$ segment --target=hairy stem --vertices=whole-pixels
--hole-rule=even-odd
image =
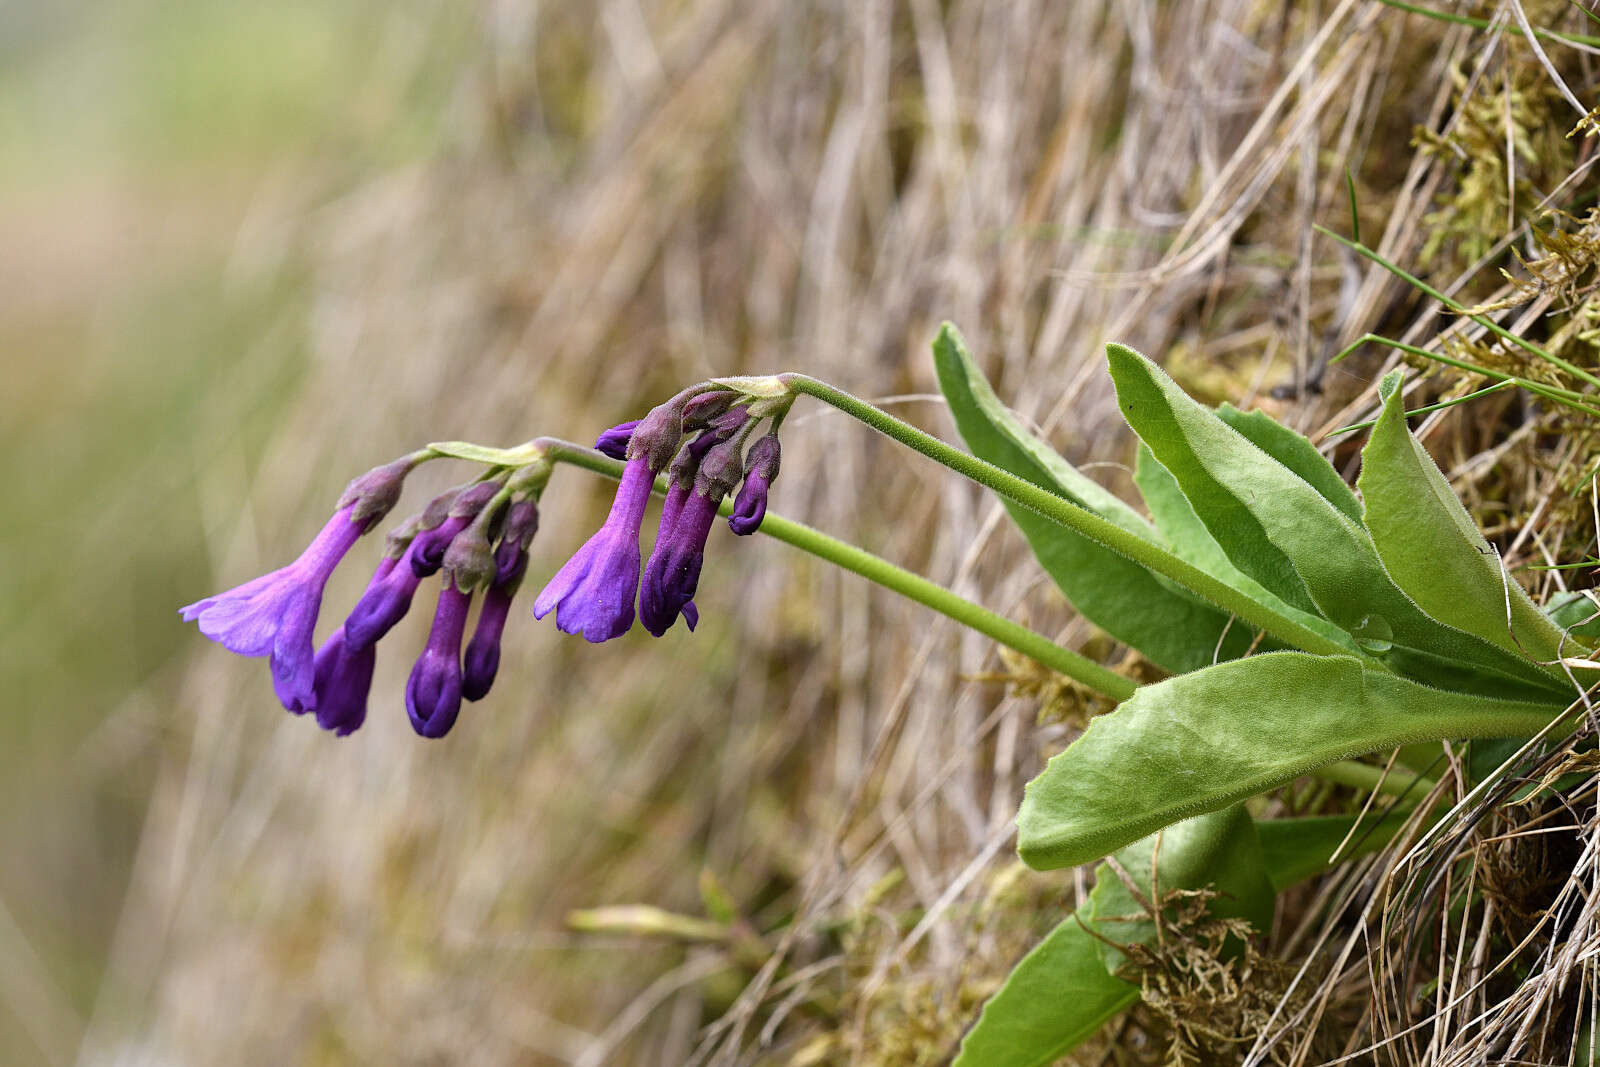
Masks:
[[[1255,627],[1301,650],[1326,655],[1351,655],[1351,650],[1247,597],[1206,572],[1105,519],[999,467],[966,453],[854,396],[818,380],[797,373],[779,376],[792,391],[823,401],[914,450],[998,494],[1092,540],[1180,584]]]
[[[1120,703],[1137,689],[1135,682],[1027,628],[959,596],[944,587],[855,546],[810,527],[768,512],[760,527],[760,532],[857,574],[881,586],[940,613]],[[554,438],[540,438],[534,443],[549,460],[578,467],[612,478],[620,478],[624,464],[590,449]],[[667,487],[665,477],[657,480],[656,493],[665,494]],[[731,513],[731,503],[724,501],[719,512],[724,515]]]

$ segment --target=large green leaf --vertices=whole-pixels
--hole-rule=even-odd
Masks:
[[[1123,414],[1157,459],[1173,475],[1195,511],[1237,567],[1280,598],[1303,611],[1321,615],[1358,638],[1368,652],[1382,656],[1389,668],[1447,690],[1514,696],[1532,692],[1563,692],[1564,682],[1523,658],[1484,639],[1431,618],[1401,591],[1388,576],[1367,531],[1296,474],[1188,396],[1154,363],[1123,345],[1107,345],[1109,364]]]
[[[1562,632],[1543,615],[1516,581],[1505,574],[1499,557],[1489,545],[1431,457],[1407,429],[1398,371],[1381,382],[1382,412],[1365,447],[1359,483],[1366,507],[1365,520],[1384,566],[1397,585],[1425,611],[1521,655],[1524,650],[1540,659],[1555,659]]]
[[[1287,617],[1356,653],[1359,649],[1351,636],[1330,622],[1286,603],[1236,567],[1194,510],[1175,479],[1154,457],[1147,446],[1141,442],[1136,460],[1135,481],[1157,528],[1174,554],[1205,571],[1279,615]],[[1270,639],[1259,646],[1262,651],[1283,646]]]
[[[1210,604],[1164,582],[1141,565],[1031,511],[1007,501],[1007,509],[1046,570],[1078,611],[1112,636],[1133,647],[1167,671],[1182,672],[1241,655],[1248,647],[1254,633],[1245,625],[1228,626],[1229,616]],[[946,323],[933,344],[939,381],[961,436],[975,455],[1159,545],[1158,534],[1130,507],[1080,473],[1021,424],[998,399],[971,358],[957,329]]]
[[[1364,666],[1354,657],[1275,652],[1223,664],[1143,687],[1114,711],[1091,720],[1085,732],[1028,784],[1019,813],[1019,853],[1034,868],[1056,868],[1087,862],[1183,818],[1215,810],[1283,784],[1334,760],[1428,739],[1531,735],[1566,706],[1558,701],[1513,701],[1434,689]]]
[[[1362,521],[1361,502],[1332,465],[1307,438],[1275,420],[1262,411],[1244,412],[1224,402],[1216,411],[1220,419],[1310,485],[1338,510],[1357,523]]]
[[[964,1040],[953,1067],[1035,1067],[1052,1062],[1095,1033],[1108,1020],[1139,998],[1138,987],[1113,975],[1123,954],[1088,933],[1091,926],[1100,936],[1122,944],[1153,942],[1156,926],[1141,903],[1107,864],[1101,866],[1089,900],[1056,928],[1015,967],[1002,988],[986,1004],[978,1021]],[[1213,915],[1245,918],[1261,931],[1271,926],[1274,895],[1254,826],[1241,805],[1172,827],[1154,836],[1120,849],[1116,857],[1147,902],[1172,889],[1216,888],[1220,895],[1211,905]]]

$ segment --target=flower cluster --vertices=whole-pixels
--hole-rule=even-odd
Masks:
[[[648,632],[660,638],[681,617],[692,631],[699,617],[693,601],[710,529],[725,496],[744,481],[730,525],[739,534],[755,533],[765,513],[767,491],[779,467],[776,426],[745,453],[745,444],[765,417],[778,423],[787,405],[771,407],[752,402],[729,389],[688,389],[634,423],[624,423],[602,434],[595,448],[627,462],[606,523],[561,568],[536,598],[533,615],[540,620],[554,610],[558,628],[597,643],[625,634],[633,626],[637,598],[639,618]],[[653,549],[641,575],[640,529],[657,474],[666,472],[669,482]]]
[[[423,737],[441,738],[453,727],[463,700],[476,701],[488,694],[498,670],[502,635],[528,562],[528,546],[538,526],[538,502],[553,462],[535,442],[527,455],[496,454],[483,478],[444,493],[389,533],[384,554],[360,599],[337,630],[314,648],[314,632],[327,580],[345,555],[395,507],[407,475],[423,460],[454,453],[426,449],[374,469],[350,483],[323,529],[293,564],[180,610],[203,634],[242,656],[268,656],[274,688],[283,707],[297,714],[314,712],[319,725],[343,737],[364,722],[379,642],[407,613],[422,581],[441,574],[432,628],[407,682],[406,707],[413,729]],[[626,462],[608,520],[546,584],[533,605],[536,619],[555,611],[558,629],[600,643],[631,629],[637,600],[639,621],[657,638],[682,618],[691,631],[699,620],[694,598],[710,529],[726,496],[738,488],[728,525],[738,535],[759,529],[779,463],[778,428],[792,398],[755,396],[715,383],[690,388],[643,417],[608,430],[595,442],[597,451]],[[640,534],[648,502],[661,473],[669,479],[657,536],[641,578]],[[473,601],[482,593],[473,635],[462,648]],[[769,432],[757,437],[758,426],[770,420]]]
[[[488,692],[498,667],[499,646],[511,599],[522,581],[528,546],[538,524],[537,499],[548,464],[509,476],[503,471],[441,495],[389,534],[386,550],[365,591],[343,624],[313,652],[313,634],[327,581],[341,560],[397,503],[405,476],[429,454],[423,451],[375,469],[350,483],[325,527],[295,562],[274,572],[180,609],[183,619],[197,622],[203,634],[242,656],[268,656],[275,691],[284,707],[297,714],[314,711],[317,723],[343,737],[364,722],[379,641],[407,612],[422,580],[442,571],[438,603],[427,645],[412,670],[405,700],[413,728],[424,737],[442,737],[456,721],[462,699],[478,700]],[[461,645],[471,600],[480,589],[484,595],[476,629],[463,657]]]

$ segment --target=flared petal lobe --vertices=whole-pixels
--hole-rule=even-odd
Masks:
[[[367,524],[352,517],[357,505],[351,502],[336,512],[302,554],[292,564],[230,590],[179,609],[182,617],[197,624],[203,634],[239,655],[270,656],[275,691],[286,707],[297,712],[315,707],[313,634],[324,587],[334,569],[364,531]]]

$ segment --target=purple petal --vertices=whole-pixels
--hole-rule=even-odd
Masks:
[[[461,643],[471,598],[449,582],[444,582],[427,645],[415,664],[408,680],[406,699],[408,715],[415,731],[424,738],[439,738],[448,733],[457,718],[462,698]]]
[[[624,422],[602,432],[596,440],[595,449],[612,458],[622,460],[626,458],[626,450],[634,430],[642,420],[636,419]]]
[[[639,531],[653,485],[653,475],[646,456],[628,462],[606,523],[567,561],[536,598],[533,612],[538,619],[556,610],[558,628],[569,634],[581,634],[590,642],[600,642],[622,635],[632,626],[640,569]]]
[[[367,702],[375,666],[376,646],[354,649],[346,641],[342,627],[329,638],[317,652],[315,664],[316,718],[322,728],[335,732],[337,736],[346,736],[361,726],[367,714]]]
[[[719,503],[696,491],[688,494],[681,511],[670,528],[662,528],[645,571],[640,596],[640,619],[645,628],[656,637],[662,636],[674,624],[694,595],[703,562],[704,546]]]

